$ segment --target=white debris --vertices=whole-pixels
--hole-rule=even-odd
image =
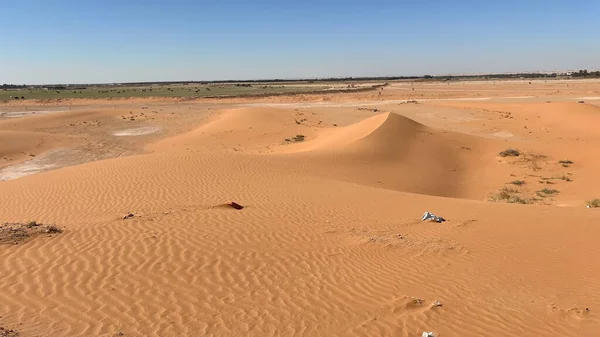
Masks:
[[[433,332],[423,332],[422,335],[422,337],[437,337],[437,333]]]
[[[438,222],[439,223],[446,221],[446,220],[442,217],[437,216],[432,213],[428,212],[425,212],[422,218],[422,221],[429,221],[429,220]]]

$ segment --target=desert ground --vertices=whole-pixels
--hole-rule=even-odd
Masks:
[[[145,97],[110,99],[19,100],[0,103],[0,328],[0,336],[422,336],[423,332],[434,332],[436,336],[600,336],[600,199],[600,130],[600,80],[450,81],[446,82],[391,82],[383,88],[364,92],[307,94],[269,97],[212,98]],[[446,218],[446,222],[420,221],[426,211]],[[229,206],[230,201],[243,206],[241,210]]]

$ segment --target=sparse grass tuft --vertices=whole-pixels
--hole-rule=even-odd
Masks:
[[[568,166],[574,163],[574,162],[570,160],[561,160],[557,163],[559,163],[564,167],[570,167]]]
[[[305,140],[305,136],[303,135],[295,135],[297,136],[291,138],[287,138],[286,137],[285,142],[301,142]]]
[[[507,187],[503,187],[499,192],[490,196],[488,200],[495,202],[501,202],[521,204],[529,204],[533,203],[533,199],[527,199],[523,198],[518,195],[519,191],[513,188]]]
[[[519,196],[513,196],[507,200],[508,203],[525,204],[529,204],[533,203],[533,201],[528,199],[524,199]]]
[[[596,208],[600,207],[600,199],[592,199],[594,200],[587,201],[587,206],[589,206],[591,208]]]
[[[499,153],[499,156],[504,157],[513,156],[511,157],[516,157],[521,155],[521,153],[519,150],[511,148],[509,148]]]
[[[528,164],[530,169],[534,170],[532,171],[537,171],[541,169],[540,162],[547,157],[544,155],[531,152],[526,152],[528,153],[522,153],[523,161],[524,162]]]
[[[525,184],[527,182],[520,180],[516,180],[509,183],[517,186],[521,186]]]
[[[541,190],[536,193],[541,197],[545,197],[558,194],[559,192],[559,191],[555,189],[551,189],[545,188]]]
[[[509,194],[518,193],[520,192],[514,188],[504,187],[500,190],[499,195],[503,198],[507,198],[511,195]]]
[[[561,176],[556,177],[556,179],[564,180],[565,181],[570,182],[572,181],[571,177],[568,176],[564,174]]]

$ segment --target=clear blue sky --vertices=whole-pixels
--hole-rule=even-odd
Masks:
[[[213,0],[209,1],[157,0],[0,0],[0,83],[70,83],[181,80],[199,80],[375,76],[558,70],[587,68],[600,69],[600,0],[415,0],[409,1],[367,0]]]

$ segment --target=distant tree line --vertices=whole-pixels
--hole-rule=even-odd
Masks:
[[[2,84],[2,86],[0,86],[1,89],[21,89],[26,88],[26,85],[22,85],[6,84]]]
[[[585,70],[580,70],[577,72],[572,73],[571,77],[581,77],[585,78],[592,77],[600,77],[600,71],[590,71],[589,73],[587,69],[583,69]]]
[[[0,89],[24,89],[28,87],[39,88],[46,88],[52,90],[82,90],[91,87],[122,86],[178,85],[201,84],[199,85],[218,84],[236,84],[236,86],[250,86],[250,83],[273,83],[296,82],[321,83],[332,82],[365,81],[422,80],[445,81],[468,79],[507,79],[530,78],[548,78],[565,77],[569,76],[575,78],[595,78],[600,77],[600,71],[589,71],[586,69],[576,72],[570,73],[513,73],[491,74],[467,75],[446,75],[402,76],[374,77],[346,77],[311,79],[270,79],[248,80],[231,80],[209,81],[169,81],[147,82],[137,82],[86,84],[46,85],[36,85],[32,86],[9,84],[3,84]]]
[[[472,79],[508,79],[531,78],[555,78],[560,75],[556,73],[547,74],[549,73],[504,73],[502,74],[495,74],[473,75],[457,75],[453,76],[449,75],[437,76],[426,75],[421,78],[427,80],[449,80]]]

